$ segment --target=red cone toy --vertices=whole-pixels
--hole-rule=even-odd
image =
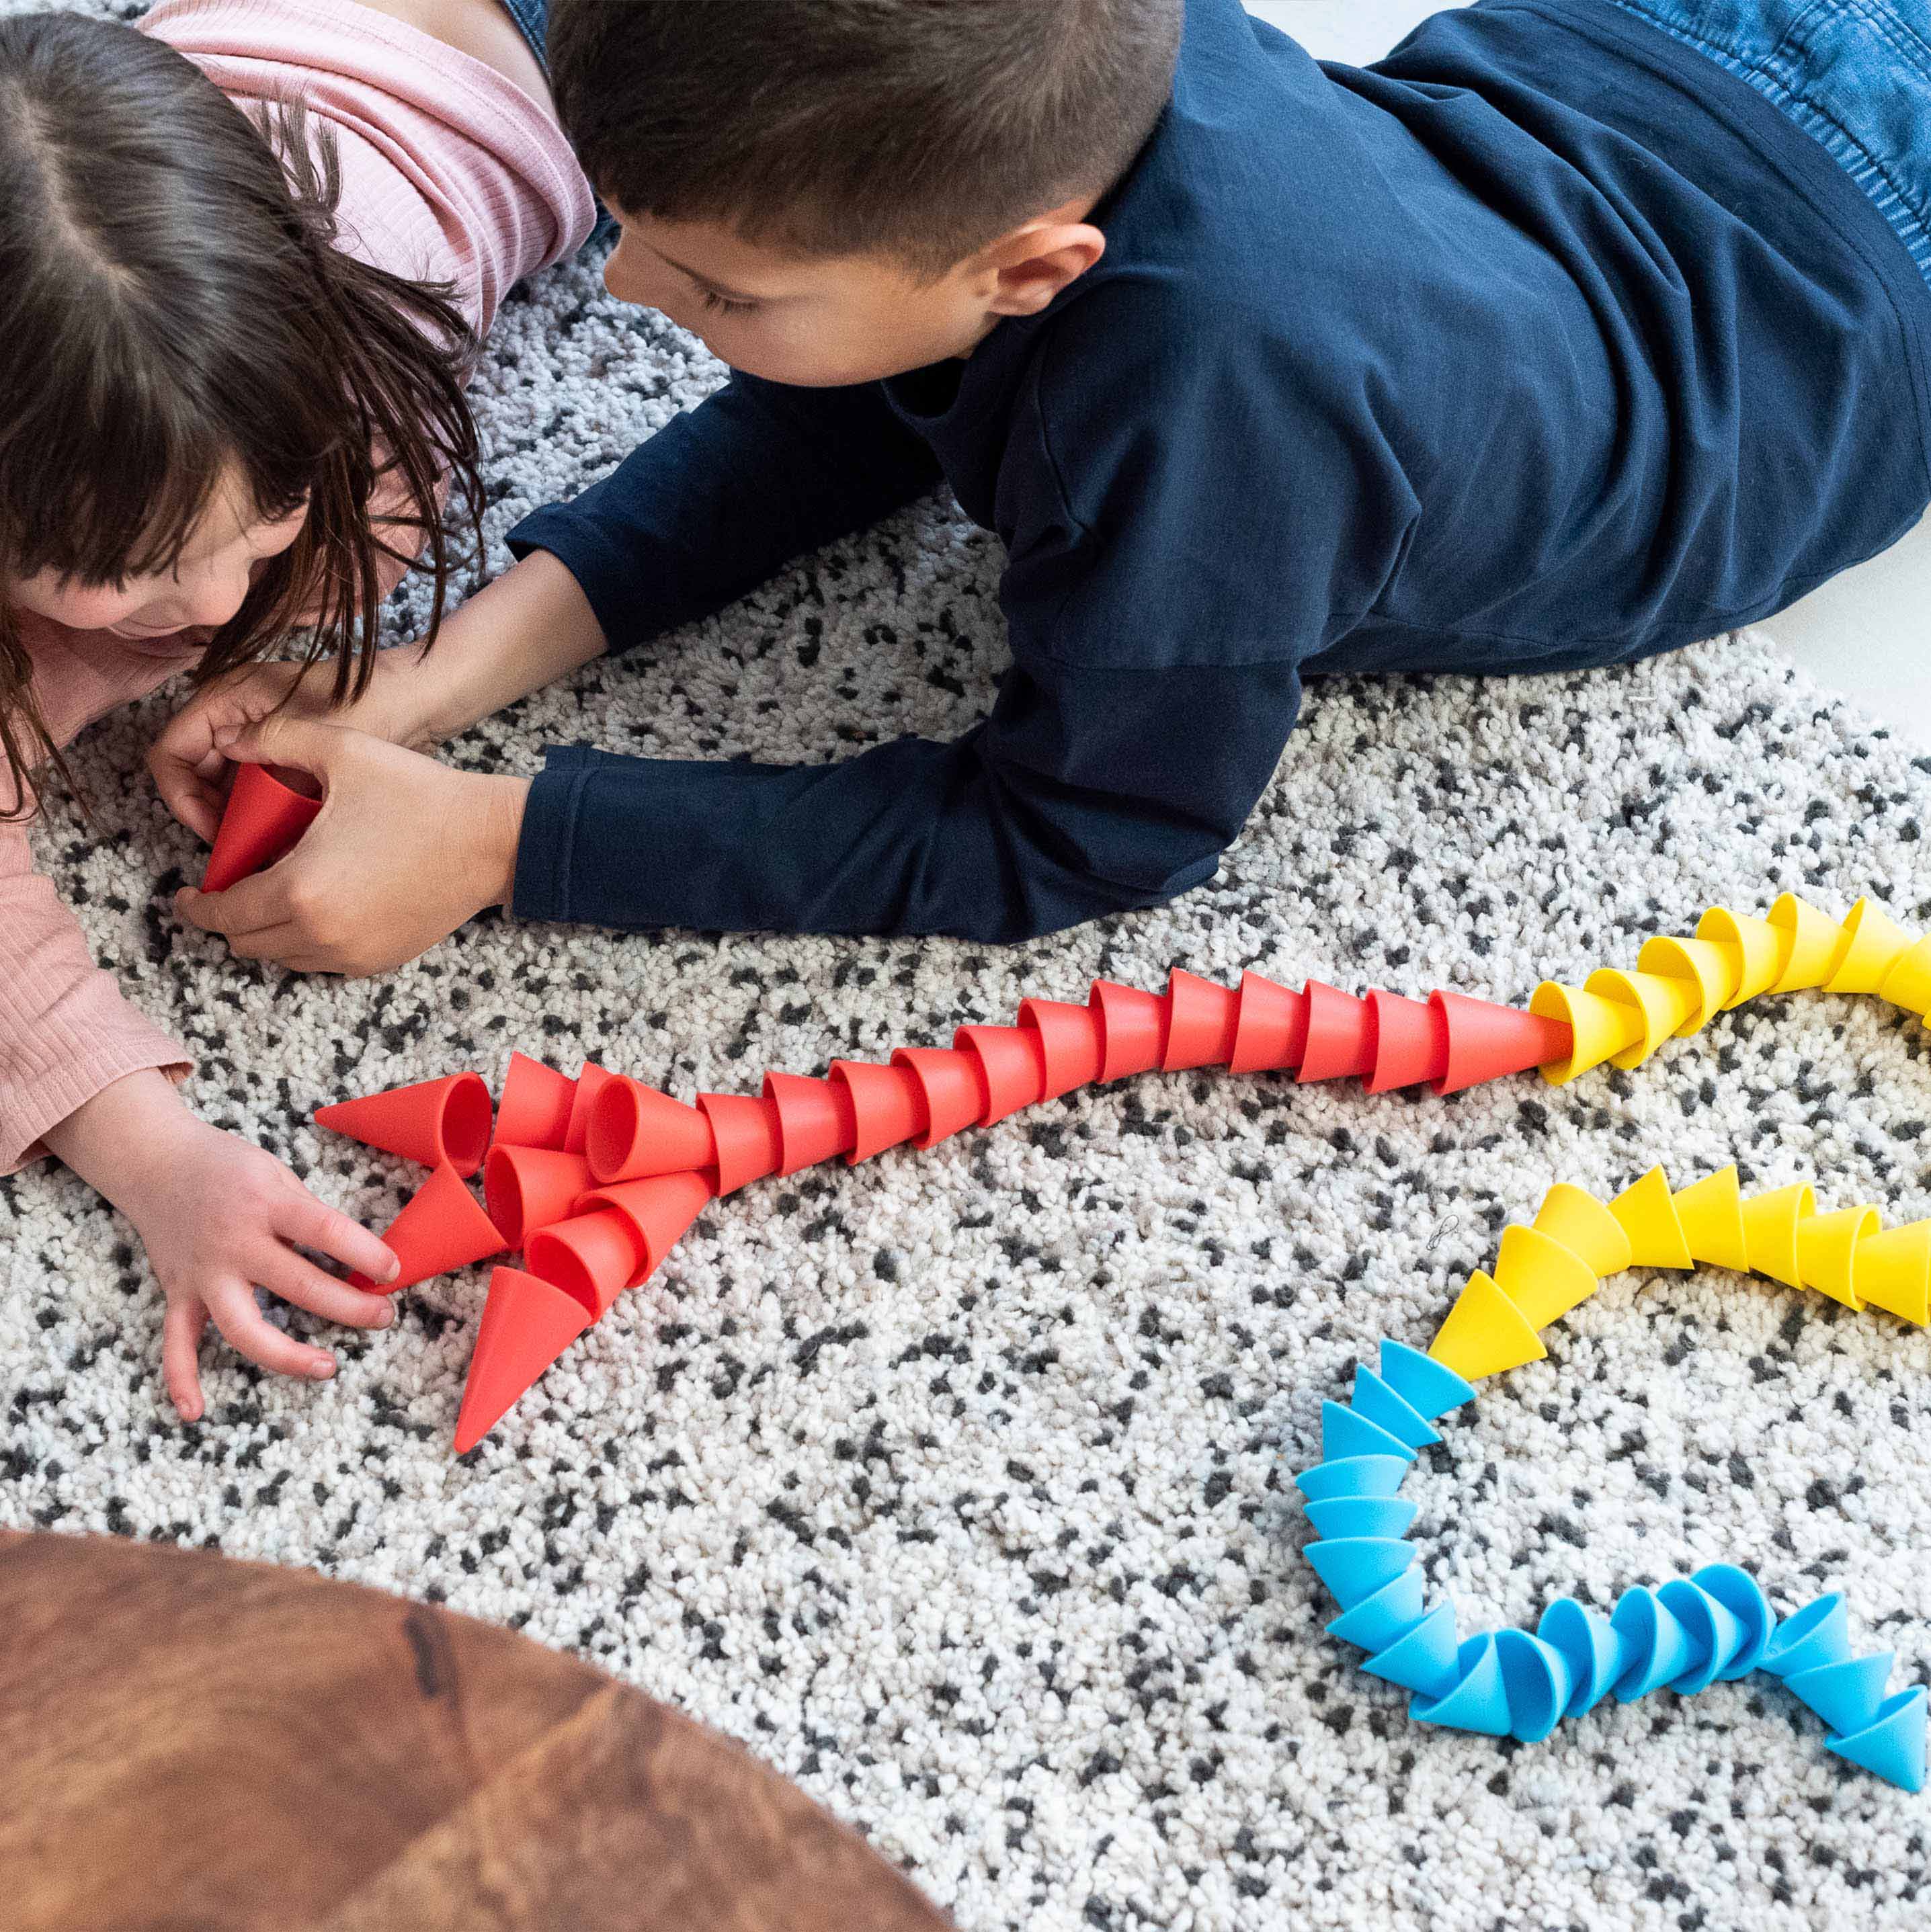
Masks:
[[[548,1282],[517,1270],[500,1266],[494,1270],[467,1378],[455,1432],[455,1450],[459,1455],[474,1447],[590,1324],[592,1316],[581,1302]]]
[[[512,1250],[524,1247],[530,1234],[572,1216],[578,1198],[595,1184],[585,1158],[557,1150],[500,1144],[491,1148],[485,1166],[485,1197],[490,1218]]]
[[[491,1102],[487,1084],[473,1072],[407,1086],[319,1108],[314,1117],[317,1124],[372,1146],[432,1167],[447,1163],[464,1178],[473,1174],[481,1164],[491,1138]]]
[[[606,1184],[711,1166],[718,1158],[713,1130],[706,1114],[627,1076],[607,1078],[590,1101],[584,1150],[597,1184]]]
[[[505,1251],[505,1239],[452,1166],[443,1165],[404,1207],[382,1238],[402,1264],[395,1281],[377,1284],[359,1274],[350,1277],[353,1286],[368,1292],[393,1293],[430,1278]]]
[[[578,1083],[569,1076],[518,1052],[512,1052],[497,1111],[495,1138],[498,1144],[555,1150],[564,1148]]]
[[[200,887],[204,892],[218,892],[276,862],[296,845],[321,808],[321,800],[307,797],[281,782],[263,765],[246,764],[239,765]]]

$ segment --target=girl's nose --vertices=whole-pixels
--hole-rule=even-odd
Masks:
[[[239,570],[211,572],[183,586],[184,626],[217,627],[227,624],[237,614],[248,593],[251,578],[245,567]]]

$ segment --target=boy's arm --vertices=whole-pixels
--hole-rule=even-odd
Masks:
[[[1272,773],[1298,707],[1299,681],[1291,664],[1105,673],[1045,665],[1009,674],[990,718],[953,745],[905,739],[840,764],[791,767],[635,759],[573,748],[553,754],[524,806],[512,905],[518,916],[616,926],[934,934],[1014,941],[1111,912],[1155,904],[1209,879]]]
[[[539,510],[512,531],[510,548],[521,557],[547,550],[565,565],[582,590],[611,650],[622,651],[660,632],[711,614],[768,579],[794,558],[875,522],[934,487],[941,474],[931,448],[894,416],[879,385],[816,389],[782,386],[740,374],[693,411],[674,419],[611,473],[570,501]]]
[[[1001,591],[1014,659],[989,719],[952,746],[905,740],[842,764],[783,768],[624,759],[575,748],[553,754],[524,806],[512,905],[520,916],[621,926],[934,933],[1012,940],[1168,898],[1209,878],[1270,778],[1299,712],[1301,664],[1350,628],[1392,577],[1413,523],[1415,498],[1389,444],[1354,428],[1359,412],[1257,341],[1248,317],[1202,309],[1192,295],[1131,287],[1072,307],[1039,352],[1034,388],[1016,412],[999,484],[1009,562]]]

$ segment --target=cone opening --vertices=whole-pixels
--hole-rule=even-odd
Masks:
[[[593,1176],[601,1182],[608,1182],[621,1168],[631,1154],[642,1123],[635,1084],[626,1078],[613,1078],[603,1086],[590,1104],[584,1149]]]
[[[526,1230],[527,1210],[518,1164],[511,1150],[503,1148],[491,1149],[485,1163],[484,1185],[486,1210],[498,1231],[513,1249],[523,1246]]]
[[[488,1088],[479,1075],[461,1076],[446,1091],[440,1126],[441,1143],[449,1162],[464,1174],[473,1174],[482,1163],[491,1136],[494,1110]]]
[[[568,1244],[547,1231],[540,1231],[531,1237],[525,1257],[528,1272],[574,1298],[595,1318],[601,1306],[596,1282],[584,1261]]]

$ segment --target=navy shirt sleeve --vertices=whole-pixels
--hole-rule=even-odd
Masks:
[[[993,518],[1011,553],[1002,591],[1014,660],[988,719],[953,745],[903,740],[840,764],[787,767],[628,759],[578,749],[554,755],[530,796],[513,902],[519,915],[605,924],[949,934],[1013,940],[1170,897],[1209,878],[1270,777],[1298,711],[1299,661],[1338,632],[1391,566],[1410,508],[1398,470],[1371,440],[1344,441],[1316,397],[1293,419],[1263,400],[1251,356],[1219,351],[1179,307],[1114,290],[1101,302],[1076,304],[1024,341],[1028,364],[1006,419]],[[1305,453],[1305,487],[1275,489],[1284,448]],[[697,524],[687,540],[711,548],[732,537]],[[759,470],[794,454],[765,450]],[[574,544],[551,544],[571,566]]]
[[[584,588],[612,651],[622,651],[677,626],[710,614],[768,579],[791,559],[873,523],[935,486],[941,472],[929,446],[899,422],[875,384],[845,388],[792,388],[740,374],[696,409],[674,419],[606,477],[566,503],[550,505],[518,524],[509,542],[519,558],[540,548],[557,555]]]

